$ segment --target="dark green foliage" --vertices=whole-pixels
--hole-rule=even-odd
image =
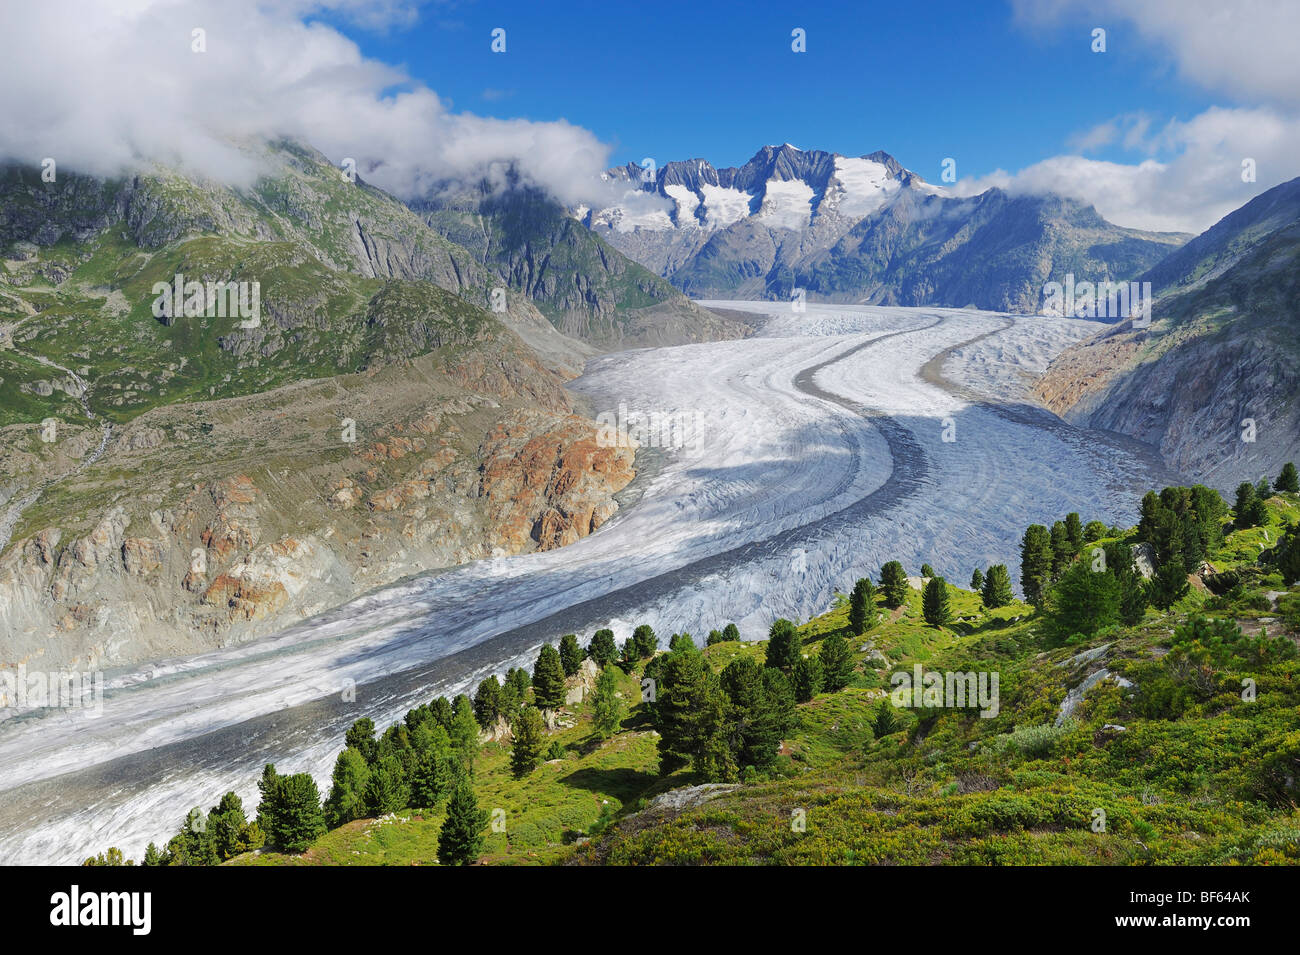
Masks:
[[[1181,555],[1175,554],[1159,565],[1147,588],[1147,595],[1150,603],[1161,611],[1167,611],[1188,592],[1187,572]]]
[[[924,589],[922,599],[924,620],[932,626],[939,627],[943,626],[950,622],[951,618],[950,600],[945,579],[941,577],[933,577],[927,583]]]
[[[1121,623],[1127,626],[1135,625],[1143,619],[1148,602],[1148,587],[1135,566],[1131,547],[1123,542],[1116,541],[1108,544],[1103,548],[1105,565],[1116,579],[1119,593],[1119,618]]]
[[[566,676],[574,676],[579,670],[583,656],[577,640],[576,634],[566,634],[561,639],[559,647],[559,654],[562,667]]]
[[[558,652],[549,644],[544,644],[541,648],[532,674],[532,685],[537,706],[544,708],[556,708],[563,705],[565,696],[565,676]]]
[[[531,773],[539,763],[546,744],[545,724],[541,713],[534,707],[524,707],[512,725],[513,740],[511,754],[511,768],[516,778],[521,778]]]
[[[618,659],[618,650],[613,631],[609,629],[601,629],[596,631],[587,649],[587,655],[601,667],[607,666]]]
[[[728,623],[723,629],[723,636],[725,641],[741,641],[741,635],[735,623]]]
[[[1079,513],[1073,512],[1066,515],[1065,526],[1065,533],[1071,549],[1074,554],[1078,554],[1084,542],[1084,531]]]
[[[452,703],[444,696],[439,696],[430,702],[430,714],[433,720],[450,731],[453,714]]]
[[[350,745],[338,754],[332,776],[332,784],[324,809],[326,823],[332,829],[354,820],[364,817],[366,813],[365,792],[370,773],[369,767],[361,751]]]
[[[822,688],[824,679],[824,672],[821,662],[817,657],[801,657],[792,669],[790,681],[794,691],[796,701],[802,703],[811,701]]]
[[[638,656],[643,659],[651,657],[658,651],[658,639],[652,627],[647,624],[641,624],[633,631],[632,639]]]
[[[1267,510],[1263,500],[1259,497],[1256,487],[1248,482],[1243,482],[1237,488],[1235,504],[1233,509],[1235,515],[1234,524],[1237,529],[1242,529],[1258,526],[1267,522]]]
[[[1279,539],[1275,545],[1261,555],[1261,561],[1275,568],[1288,587],[1300,580],[1300,525],[1292,525]]]
[[[1053,556],[1050,533],[1044,525],[1035,524],[1027,527],[1022,541],[1020,573],[1022,589],[1027,600],[1037,607],[1041,606],[1046,588],[1051,583]]]
[[[466,865],[476,861],[480,854],[485,840],[484,831],[488,821],[488,812],[480,810],[468,777],[463,777],[458,780],[448,803],[447,814],[439,833],[438,856],[441,865]]]
[[[788,619],[780,618],[773,622],[769,631],[769,641],[766,651],[766,665],[789,672],[802,655],[802,643],[795,624]]]
[[[1008,568],[1004,565],[999,564],[990,567],[987,575],[984,579],[981,594],[983,604],[990,609],[1008,605],[1014,598]]]
[[[837,692],[848,686],[854,675],[854,667],[851,646],[838,631],[833,631],[823,639],[818,656],[823,672],[823,688],[829,692]]]
[[[592,716],[594,729],[600,738],[607,739],[618,731],[626,712],[626,704],[619,694],[619,682],[614,668],[604,668],[597,679],[592,700],[593,715]]]
[[[1109,536],[1108,528],[1103,522],[1094,520],[1087,523],[1084,528],[1083,533],[1083,539],[1085,544],[1093,543],[1100,540],[1105,537]]]
[[[706,639],[706,646],[712,646],[726,641],[722,632],[716,629],[710,630]]]
[[[228,792],[223,796],[218,805],[209,811],[207,823],[207,833],[218,859],[223,862],[243,853],[259,848],[264,844],[265,836],[255,822],[250,824],[245,815],[240,797],[235,792]]]
[[[363,717],[357,720],[347,732],[345,736],[345,745],[358,751],[368,763],[375,758],[377,742],[374,737],[375,727],[371,719]]]
[[[508,720],[512,720],[520,707],[526,703],[531,684],[531,677],[527,670],[521,667],[512,667],[507,673],[502,689],[501,704],[500,708],[501,712]]]
[[[386,756],[379,759],[371,766],[365,789],[365,804],[367,815],[376,817],[395,812],[406,807],[410,800],[410,791],[401,762],[395,756]]]
[[[876,709],[872,724],[872,730],[874,737],[878,740],[899,731],[902,727],[901,721],[896,714],[890,701],[886,699],[881,702]]]
[[[1052,525],[1049,536],[1052,557],[1051,566],[1051,576],[1053,580],[1058,579],[1076,555],[1068,536],[1066,526],[1063,521],[1057,521]]]
[[[977,593],[982,593],[984,585],[985,577],[984,572],[977,566],[972,573],[970,584],[970,589]]]
[[[713,674],[698,649],[690,648],[664,655],[658,669],[657,695],[652,710],[659,736],[660,773],[669,773],[688,763],[699,774],[711,780],[728,780],[736,778],[738,770],[726,737],[728,700],[721,688],[717,675]]]
[[[729,753],[718,762],[726,766],[751,766],[761,771],[775,763],[781,738],[793,725],[793,700],[789,684],[779,671],[761,668],[752,658],[740,658],[729,664],[722,672],[719,681],[726,703],[722,709],[721,730]]]
[[[859,636],[876,623],[875,597],[875,589],[870,579],[864,577],[857,580],[854,585],[850,599],[849,626],[852,633]]]
[[[685,632],[678,634],[673,634],[671,638],[669,647],[670,651],[675,651],[682,648],[687,644],[694,645],[694,641],[690,634]]]
[[[1120,588],[1115,576],[1109,568],[1097,571],[1089,561],[1079,560],[1072,564],[1050,590],[1046,602],[1046,613],[1051,631],[1060,638],[1067,638],[1077,633],[1089,638],[1103,628],[1118,623],[1120,616]]]
[[[452,708],[453,712],[450,727],[448,733],[452,747],[466,765],[472,765],[479,748],[479,726],[474,716],[472,704],[466,695],[462,694],[457,696]]]
[[[927,563],[923,563],[921,569],[921,576],[924,578],[932,578],[936,576],[936,574],[932,566]]]
[[[464,774],[459,761],[452,753],[448,741],[442,747],[430,749],[422,753],[410,778],[410,802],[413,807],[432,808],[437,805],[446,797],[459,775]]]
[[[502,688],[496,676],[492,675],[483,680],[479,685],[475,694],[473,705],[476,721],[480,726],[485,728],[495,723],[502,710]]]
[[[326,829],[319,791],[310,774],[304,773],[287,776],[277,775],[272,764],[267,764],[259,787],[261,798],[258,809],[258,825],[265,834],[268,843],[286,852],[297,853],[305,851]]]
[[[906,602],[909,586],[906,573],[900,562],[896,561],[889,561],[881,568],[880,587],[883,594],[885,605],[891,609],[896,609],[902,606]]]
[[[1287,462],[1283,467],[1278,477],[1274,482],[1274,486],[1278,492],[1300,493],[1300,482],[1298,478],[1296,465],[1292,462]]]

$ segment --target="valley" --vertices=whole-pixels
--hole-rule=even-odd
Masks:
[[[1129,522],[1145,490],[1178,481],[1147,448],[1121,437],[1068,425],[1032,401],[1026,387],[1058,352],[1098,330],[1096,323],[965,309],[814,305],[796,314],[787,303],[704,301],[696,305],[752,319],[750,337],[618,351],[588,359],[585,372],[567,386],[593,415],[625,404],[635,412],[702,414],[704,440],[656,451],[652,468],[639,466],[628,503],[592,533],[560,548],[478,560],[445,572],[408,577],[265,637],[215,650],[110,670],[100,717],[69,711],[26,714],[0,724],[0,756],[7,768],[0,795],[0,856],[12,861],[74,862],[111,844],[137,856],[147,841],[164,840],[191,807],[233,789],[255,804],[254,784],[264,761],[284,772],[310,771],[324,788],[342,731],[361,714],[384,726],[421,701],[473,687],[485,675],[531,661],[540,642],[609,625],[621,639],[647,618],[661,631],[704,632],[734,619],[747,639],[758,639],[777,616],[803,620],[822,612],[858,577],[895,558],[914,570],[924,560],[955,581],[977,566],[1013,562],[1022,525],[1073,510],[1107,522]]]

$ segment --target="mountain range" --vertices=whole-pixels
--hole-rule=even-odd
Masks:
[[[1039,310],[1044,284],[1072,274],[1091,281],[1128,281],[1151,267],[1190,238],[1184,234],[1148,232],[1111,225],[1087,204],[1058,196],[1012,195],[998,188],[965,198],[928,183],[883,151],[851,158],[819,150],[802,150],[789,144],[762,147],[743,167],[718,169],[701,158],[650,169],[633,163],[607,171],[606,180],[629,188],[620,201],[603,209],[579,208],[574,214],[614,247],[662,275],[692,297],[786,299],[799,287],[818,301],[915,306],[940,305],[1031,312]]]

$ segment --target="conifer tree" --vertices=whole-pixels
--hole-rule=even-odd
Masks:
[[[479,726],[486,728],[495,723],[501,712],[502,702],[502,688],[496,676],[492,674],[479,683],[473,702],[474,715]]]
[[[363,754],[350,745],[338,754],[332,776],[332,785],[324,809],[327,824],[329,828],[336,828],[365,815],[365,793],[370,771]]]
[[[924,618],[930,625],[938,627],[946,625],[951,619],[950,600],[945,579],[937,576],[930,579],[923,590],[923,612]]]
[[[633,632],[632,639],[638,656],[643,659],[651,657],[658,651],[658,639],[652,627],[647,624],[641,624]]]
[[[829,692],[837,692],[847,687],[854,677],[854,666],[851,647],[838,631],[833,631],[823,639],[818,656],[823,672],[823,688]]]
[[[539,763],[545,748],[546,739],[545,724],[539,710],[533,707],[525,707],[520,712],[512,727],[511,767],[516,778],[521,778],[531,773]]]
[[[1287,462],[1283,467],[1278,477],[1273,484],[1278,492],[1300,493],[1300,478],[1298,478],[1296,465],[1292,462]]]
[[[802,703],[811,701],[822,688],[824,679],[824,669],[817,656],[811,657],[801,657],[792,668],[791,681],[797,701]]]
[[[592,700],[593,712],[593,726],[600,739],[607,739],[617,732],[626,713],[626,707],[623,699],[619,694],[619,681],[616,671],[612,668],[604,668],[597,680]]]
[[[902,606],[906,602],[909,586],[906,573],[901,563],[897,561],[891,561],[882,566],[880,581],[880,586],[884,596],[884,604],[891,609],[896,609]]]
[[[532,685],[537,706],[550,709],[563,705],[565,696],[565,679],[563,669],[558,652],[549,644],[544,644],[539,653],[532,676]]]
[[[876,621],[875,598],[875,589],[869,578],[864,577],[857,580],[853,588],[850,599],[849,626],[851,632],[857,636],[874,626]]]
[[[578,643],[576,634],[566,634],[561,639],[559,647],[559,655],[564,674],[569,677],[574,676],[579,670],[583,657],[582,651]]]
[[[985,607],[991,609],[1003,606],[1010,603],[1014,598],[1008,568],[1004,565],[999,564],[990,567],[987,575],[984,579],[981,597]]]
[[[618,650],[613,631],[609,629],[599,629],[595,633],[587,649],[587,654],[597,665],[604,667],[618,660]]]
[[[801,657],[802,643],[794,623],[787,619],[781,618],[772,623],[769,633],[769,641],[766,653],[766,665],[778,669],[789,671]]]
[[[985,575],[981,569],[977,567],[973,571],[970,584],[970,589],[977,593],[982,593],[985,579]]]
[[[1049,530],[1044,525],[1033,524],[1027,527],[1022,543],[1021,552],[1021,585],[1027,599],[1036,606],[1041,605],[1045,588],[1051,581],[1052,554]]]
[[[447,814],[439,833],[438,854],[439,862],[444,865],[466,865],[476,861],[481,853],[485,839],[484,830],[489,818],[487,812],[478,808],[477,801],[468,777],[463,776],[458,780],[448,803]]]

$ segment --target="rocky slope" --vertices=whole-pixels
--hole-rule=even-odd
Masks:
[[[258,153],[267,171],[251,188],[236,189],[169,172],[110,182],[69,175],[47,184],[29,169],[0,172],[0,665],[103,667],[191,652],[257,637],[403,576],[487,557],[562,546],[596,530],[617,508],[612,496],[633,477],[633,449],[598,447],[594,423],[575,414],[565,384],[594,349],[560,333],[525,295],[508,295],[505,312],[485,309],[494,274],[391,196],[343,176],[320,155],[294,144],[275,144]],[[153,288],[178,273],[193,280],[258,282],[261,314],[253,322],[220,313],[156,315]]]
[[[1151,327],[1135,329],[1130,321],[1061,353],[1036,385],[1036,394],[1058,413],[1078,423],[1127,433],[1158,446],[1170,464],[1223,491],[1242,481],[1276,476],[1282,464],[1300,454],[1300,197],[1299,179],[1275,187],[1231,214],[1143,275],[1156,293]]]
[[[1188,237],[1120,228],[1105,221],[1090,206],[1057,197],[1013,197],[995,188],[972,198],[957,198],[927,183],[884,152],[851,158],[787,145],[763,148],[741,168],[716,169],[704,160],[668,163],[645,181],[643,168],[632,164],[609,171],[608,178],[629,188],[621,202],[605,209],[578,211],[587,225],[615,247],[663,275],[693,297],[787,299],[796,287],[821,301],[908,305],[945,305],[1034,312],[1041,306],[1043,285],[1073,272],[1082,281],[1129,280],[1161,259]]]
[[[566,214],[562,207],[537,189],[517,184],[503,191],[483,183],[473,189],[445,187],[434,198],[411,204],[440,235],[473,253],[477,262],[510,289],[523,293],[564,333],[609,349],[678,344],[744,336],[750,328],[700,309],[667,281],[633,261]]]

